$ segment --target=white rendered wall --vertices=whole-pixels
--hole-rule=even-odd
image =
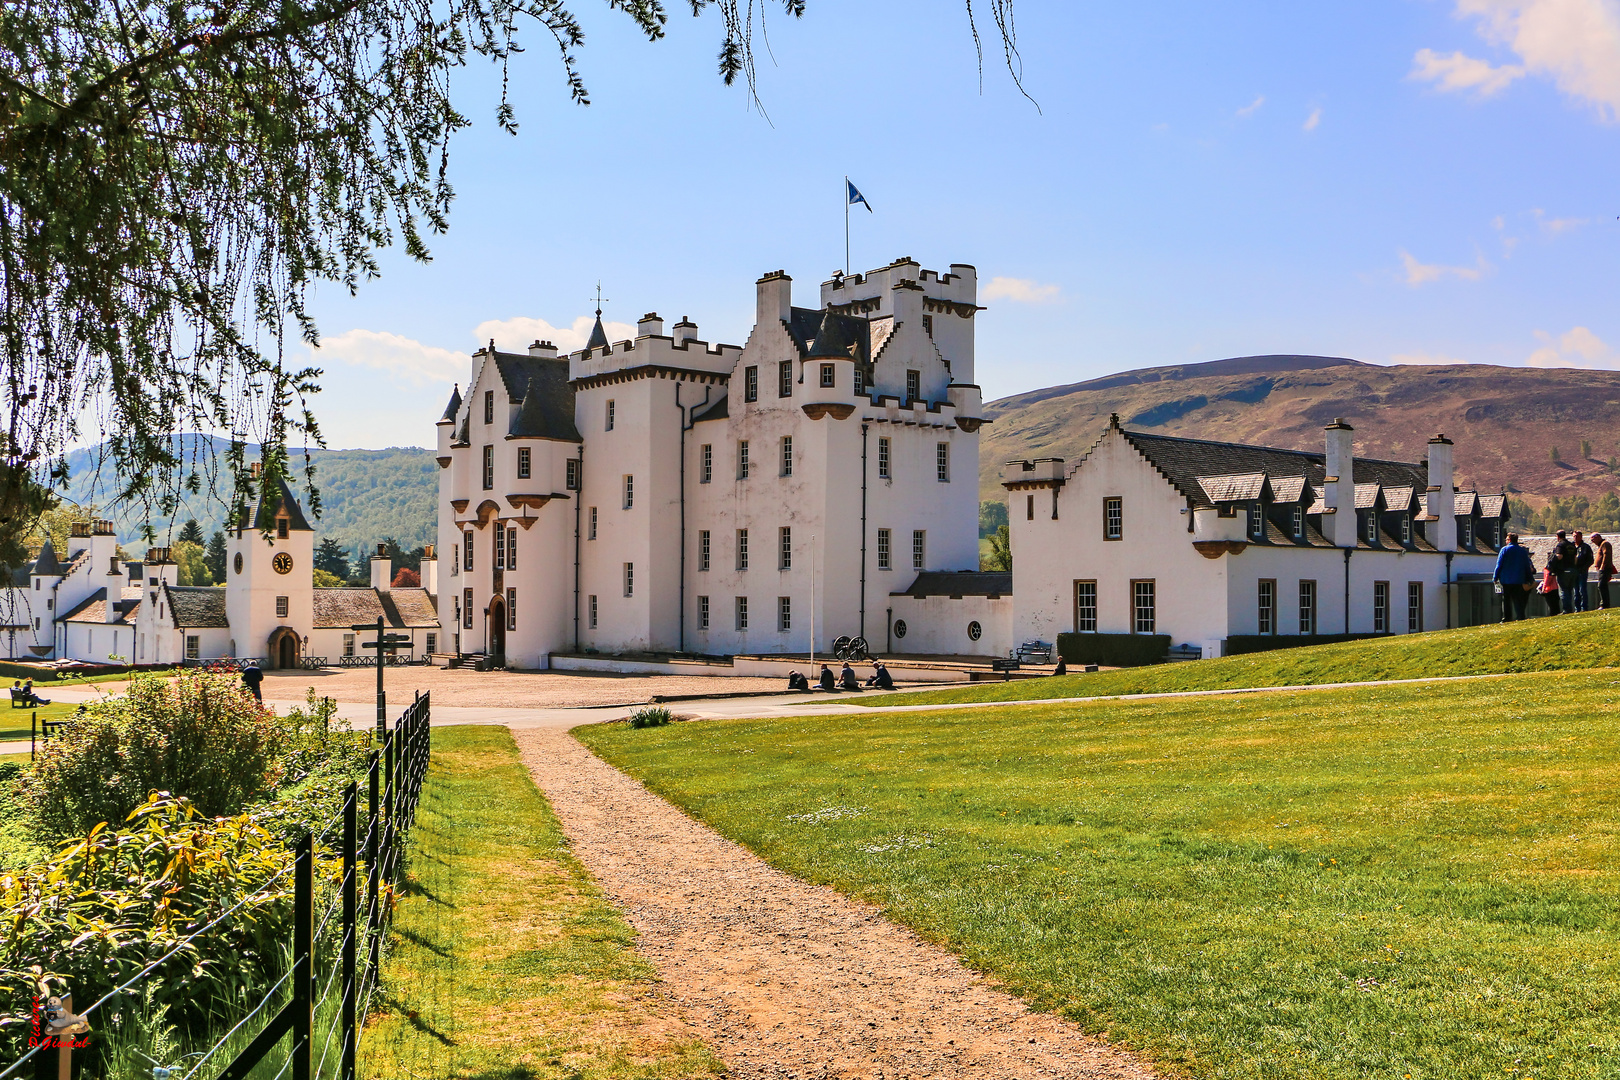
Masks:
[[[305,650],[302,640],[312,631],[313,558],[314,532],[307,530],[291,530],[287,538],[268,537],[253,528],[227,532],[227,617],[237,657],[268,657],[273,665],[277,659],[270,656],[269,636],[280,627],[289,627],[300,636],[300,656]],[[272,567],[275,556],[284,553],[293,559],[290,573],[280,574]],[[276,600],[280,595],[288,598],[288,615],[276,615]],[[242,569],[238,573],[235,561],[238,554],[242,555]]]

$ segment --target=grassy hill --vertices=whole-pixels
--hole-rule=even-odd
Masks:
[[[324,509],[319,518],[310,519],[320,537],[335,537],[350,553],[367,548],[392,535],[407,550],[433,541],[436,533],[437,467],[432,450],[410,447],[375,450],[311,450]],[[114,492],[110,480],[96,471],[96,447],[69,455],[70,483],[64,494],[75,503],[108,507]],[[207,536],[224,527],[227,507],[206,493],[189,497],[172,522],[176,531],[189,518],[197,518]],[[197,436],[185,436],[186,457],[206,477],[212,457],[224,454],[225,441]],[[145,518],[136,508],[109,507],[121,541],[144,547],[140,532]],[[155,523],[161,543],[169,522]],[[257,446],[248,447],[250,461],[257,455]],[[307,511],[309,504],[306,493],[298,491]],[[301,465],[301,455],[295,455],[295,464]]]
[[[1216,659],[1064,676],[978,684],[972,686],[904,694],[862,695],[851,702],[872,707],[1101,696],[1278,686],[1295,686],[1417,678],[1620,667],[1620,610],[1606,611],[1313,646]]]
[[[987,404],[985,412],[996,421],[985,428],[981,451],[981,499],[1001,499],[1000,468],[1004,460],[1059,455],[1074,463],[1098,437],[1113,412],[1129,427],[1167,434],[1322,451],[1322,427],[1343,416],[1356,428],[1356,454],[1405,460],[1425,460],[1427,439],[1439,431],[1454,439],[1457,474],[1464,484],[1519,492],[1531,505],[1582,494],[1594,502],[1620,485],[1620,474],[1608,467],[1620,454],[1620,371],[1496,367],[1487,365],[1425,366],[1374,366],[1347,359],[1288,355],[1247,357],[1181,366],[1147,369],[1013,396]]]

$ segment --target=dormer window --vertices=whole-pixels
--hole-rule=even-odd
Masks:
[[[1253,538],[1258,539],[1264,536],[1264,523],[1265,519],[1262,504],[1257,500],[1249,505],[1248,512],[1249,533]]]
[[[1365,534],[1365,539],[1370,543],[1376,543],[1378,536],[1378,523],[1377,510],[1368,510],[1366,521]]]
[[[1461,547],[1472,547],[1474,538],[1473,531],[1473,522],[1471,518],[1464,518],[1459,521]]]
[[[1403,515],[1401,519],[1401,538],[1403,543],[1408,544],[1412,543],[1412,520],[1410,515]]]
[[[1297,539],[1303,539],[1304,535],[1304,505],[1296,503],[1292,508],[1292,535]]]

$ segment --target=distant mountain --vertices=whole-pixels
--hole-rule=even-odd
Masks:
[[[1002,499],[1000,470],[1004,460],[1057,455],[1074,464],[1099,436],[1112,412],[1128,427],[1166,434],[1318,451],[1323,445],[1322,427],[1342,416],[1355,428],[1357,455],[1425,461],[1428,439],[1439,432],[1454,440],[1458,483],[1493,490],[1508,488],[1533,505],[1578,494],[1594,500],[1616,490],[1620,475],[1608,465],[1620,455],[1620,371],[1497,367],[1484,365],[1381,366],[1335,357],[1268,355],[1147,369],[1015,395],[988,404],[981,453],[981,499]]]
[[[434,541],[438,468],[432,451],[419,448],[390,448],[382,450],[310,450],[323,505],[320,518],[310,517],[319,538],[334,537],[351,555],[391,536],[406,550]],[[112,505],[113,479],[96,471],[99,446],[69,454],[70,482],[64,494],[77,504],[98,503],[114,521],[120,541],[143,547],[140,535],[145,516],[134,509]],[[197,518],[206,536],[224,527],[227,507],[207,494],[206,481],[203,494],[190,496],[172,521],[175,534],[189,517]],[[184,457],[205,476],[229,444],[225,440],[195,435],[182,436]],[[308,511],[309,499],[300,482],[293,487]],[[154,523],[161,543],[166,537],[169,522]],[[294,467],[302,468],[302,450],[294,453]],[[257,456],[258,446],[248,447],[249,461]]]

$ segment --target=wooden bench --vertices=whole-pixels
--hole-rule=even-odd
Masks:
[[[13,709],[35,707],[44,704],[33,691],[21,688],[12,688],[10,692]]]

